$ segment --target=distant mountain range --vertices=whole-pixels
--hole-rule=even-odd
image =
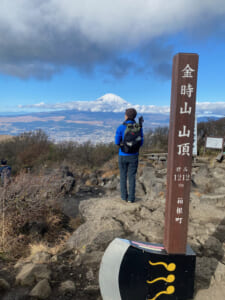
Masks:
[[[139,115],[143,115],[144,119],[144,129],[155,128],[161,126],[169,126],[169,107],[164,107],[150,106],[132,105],[120,97],[113,94],[107,94],[94,101],[83,101],[69,102],[61,104],[48,105],[41,103],[35,105],[36,108],[50,110],[45,112],[36,112],[12,114],[7,114],[0,116],[0,135],[17,135],[29,131],[40,129],[44,130],[49,136],[49,137],[57,142],[66,140],[71,141],[84,142],[90,139],[93,143],[100,142],[109,142],[114,140],[115,131],[118,125],[124,121],[124,113],[126,108],[133,107],[138,111]],[[210,117],[219,118],[215,116],[204,116],[198,117],[198,121],[207,121]],[[34,104],[27,106],[21,106],[21,109],[29,109],[34,108]]]

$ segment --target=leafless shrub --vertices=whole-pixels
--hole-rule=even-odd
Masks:
[[[209,120],[205,122],[200,122],[198,125],[198,148],[201,154],[203,153],[205,144],[205,139],[207,136],[216,137],[224,137],[225,133],[224,134],[225,122],[225,118],[221,118],[217,120]],[[207,150],[207,154],[215,154],[215,152],[211,151],[208,148]]]
[[[57,148],[58,157],[62,160],[65,160],[79,167],[84,167],[95,168],[101,166],[110,159],[117,154],[117,148],[113,143],[107,144],[98,144],[94,145],[90,141],[80,144],[73,142],[62,143],[56,146]]]
[[[152,152],[167,152],[168,150],[168,140],[169,128],[167,127],[158,127],[154,130],[149,130],[145,133],[144,138],[144,143],[142,151],[147,152],[145,151]]]
[[[65,161],[70,164],[74,164],[78,167],[85,167],[94,168],[102,165],[117,153],[117,147],[113,144],[93,144],[89,141],[82,144],[74,142],[64,142],[56,144],[50,141],[46,133],[41,130],[33,131],[24,133],[19,136],[15,137],[0,144],[0,158],[5,158],[12,167],[13,175],[20,173],[23,170],[37,172],[43,165],[47,164],[52,166],[56,165],[60,165]]]
[[[18,257],[29,254],[29,244],[37,243],[43,241],[49,246],[53,247],[65,238],[69,231],[66,228],[68,221],[59,209],[57,209],[55,200],[62,195],[63,191],[60,190],[60,174],[52,176],[38,175],[31,175],[24,172],[15,177],[15,179],[6,187],[0,187],[0,251],[6,252],[13,257]]]

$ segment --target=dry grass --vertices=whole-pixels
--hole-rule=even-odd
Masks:
[[[165,198],[165,192],[162,191],[158,193],[158,197],[163,198]]]
[[[119,171],[118,160],[118,155],[113,156],[110,160],[109,160],[105,163],[101,169],[106,172],[108,172]]]
[[[10,257],[18,258],[19,257],[29,255],[30,249],[29,245],[37,245],[41,243],[47,247],[51,248],[53,252],[62,247],[69,234],[69,221],[61,211],[56,206],[57,197],[63,197],[63,192],[60,183],[62,183],[61,174],[41,175],[32,175],[24,173],[21,173],[5,188],[0,187],[0,252],[8,253]]]
[[[197,191],[198,192],[194,192],[195,195],[200,198],[202,195],[202,193],[201,193]]]
[[[36,243],[34,244],[29,244],[29,247],[31,256],[32,256],[39,252],[45,252],[50,253],[50,249],[46,244],[42,243]]]
[[[13,138],[13,136],[7,135],[0,135],[0,142],[8,141],[9,140]]]
[[[32,256],[39,252],[46,252],[52,255],[56,255],[57,254],[63,250],[66,242],[69,238],[72,235],[68,232],[65,232],[64,235],[57,239],[55,244],[51,246],[50,246],[45,242],[41,242],[37,243],[29,244],[29,251],[31,256]]]
[[[111,170],[107,171],[102,174],[102,178],[110,178],[114,175],[119,175],[119,170],[117,169],[115,170]]]

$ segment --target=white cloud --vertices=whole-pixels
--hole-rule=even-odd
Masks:
[[[150,43],[153,39],[175,33],[200,27],[204,29],[206,24],[211,24],[214,19],[223,21],[225,13],[225,0],[173,0],[169,1],[161,0],[84,0],[16,0],[12,1],[2,0],[0,10],[0,72],[24,78],[31,76],[46,79],[54,73],[60,71],[63,66],[67,65],[88,71],[96,64],[102,64],[116,58],[121,51],[131,51],[136,48]]]
[[[166,34],[176,32],[195,25],[203,20],[206,20],[212,17],[224,15],[225,9],[225,2],[222,0],[217,0],[213,1],[209,0],[173,0],[169,1],[161,0],[121,0],[116,0],[112,1],[102,0],[95,1],[91,0],[82,1],[63,0],[54,1],[59,8],[62,14],[67,17],[67,23],[73,26],[75,21],[79,20],[79,26],[82,32],[91,40],[98,43],[110,45],[112,47],[116,41],[116,47],[122,43],[122,45],[135,46],[147,39]]]
[[[128,108],[132,107],[136,109],[140,113],[166,114],[170,114],[170,107],[168,106],[144,105],[132,104],[118,96],[113,94],[107,94],[93,101],[74,101],[61,103],[51,104],[46,104],[42,102],[38,104],[30,105],[20,105],[19,108],[21,109],[25,109],[51,110],[68,110],[75,109],[79,111],[85,111],[96,112],[100,111],[105,112],[124,112]],[[225,102],[202,102],[196,104],[196,114],[199,116],[209,116],[214,115],[221,116],[225,116]]]
[[[219,117],[225,116],[225,102],[204,102],[200,103],[197,103],[196,106],[196,111],[197,115],[201,115],[206,116],[214,115],[221,116]]]

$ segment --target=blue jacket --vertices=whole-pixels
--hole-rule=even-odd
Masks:
[[[115,144],[119,146],[122,141],[124,137],[124,134],[126,129],[126,125],[122,124],[117,128],[115,138]],[[121,150],[121,147],[119,150],[119,155],[124,156],[136,155],[140,154],[138,152],[136,153],[126,153]],[[143,129],[141,129],[141,134],[142,138],[141,145],[142,147],[144,139],[143,134]],[[126,121],[124,122],[126,123],[135,123],[134,121],[128,120]]]

